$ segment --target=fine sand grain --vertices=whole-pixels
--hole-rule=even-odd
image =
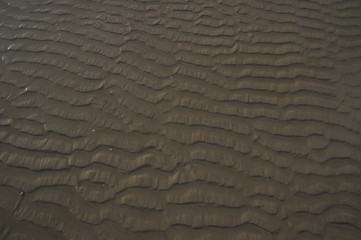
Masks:
[[[32,239],[113,240],[225,240],[314,239],[361,240],[361,0],[167,0],[163,1],[97,0],[0,0],[0,239],[13,240]]]

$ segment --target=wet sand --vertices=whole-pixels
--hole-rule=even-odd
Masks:
[[[72,239],[76,240],[113,239],[227,240],[294,239],[361,239],[361,1],[357,0],[273,0],[203,1],[39,0],[0,0],[0,239]]]

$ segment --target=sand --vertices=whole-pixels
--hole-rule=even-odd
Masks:
[[[361,234],[361,0],[240,0],[236,1],[180,0],[157,1],[85,0],[0,0],[0,239],[60,239],[89,240],[96,239],[193,240],[328,239],[360,240]]]

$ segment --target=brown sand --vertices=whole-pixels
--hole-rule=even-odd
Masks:
[[[105,0],[0,0],[0,94],[0,239],[69,239],[80,240],[105,239],[169,239],[174,240],[211,239],[242,239],[246,240],[271,239],[361,239],[361,0],[249,0],[227,1],[191,0],[145,1]]]

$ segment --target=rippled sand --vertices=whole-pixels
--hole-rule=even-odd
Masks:
[[[199,1],[51,0],[0,0],[0,239],[69,239],[80,240],[105,239],[207,240],[332,239],[361,240],[361,0],[277,0]]]

